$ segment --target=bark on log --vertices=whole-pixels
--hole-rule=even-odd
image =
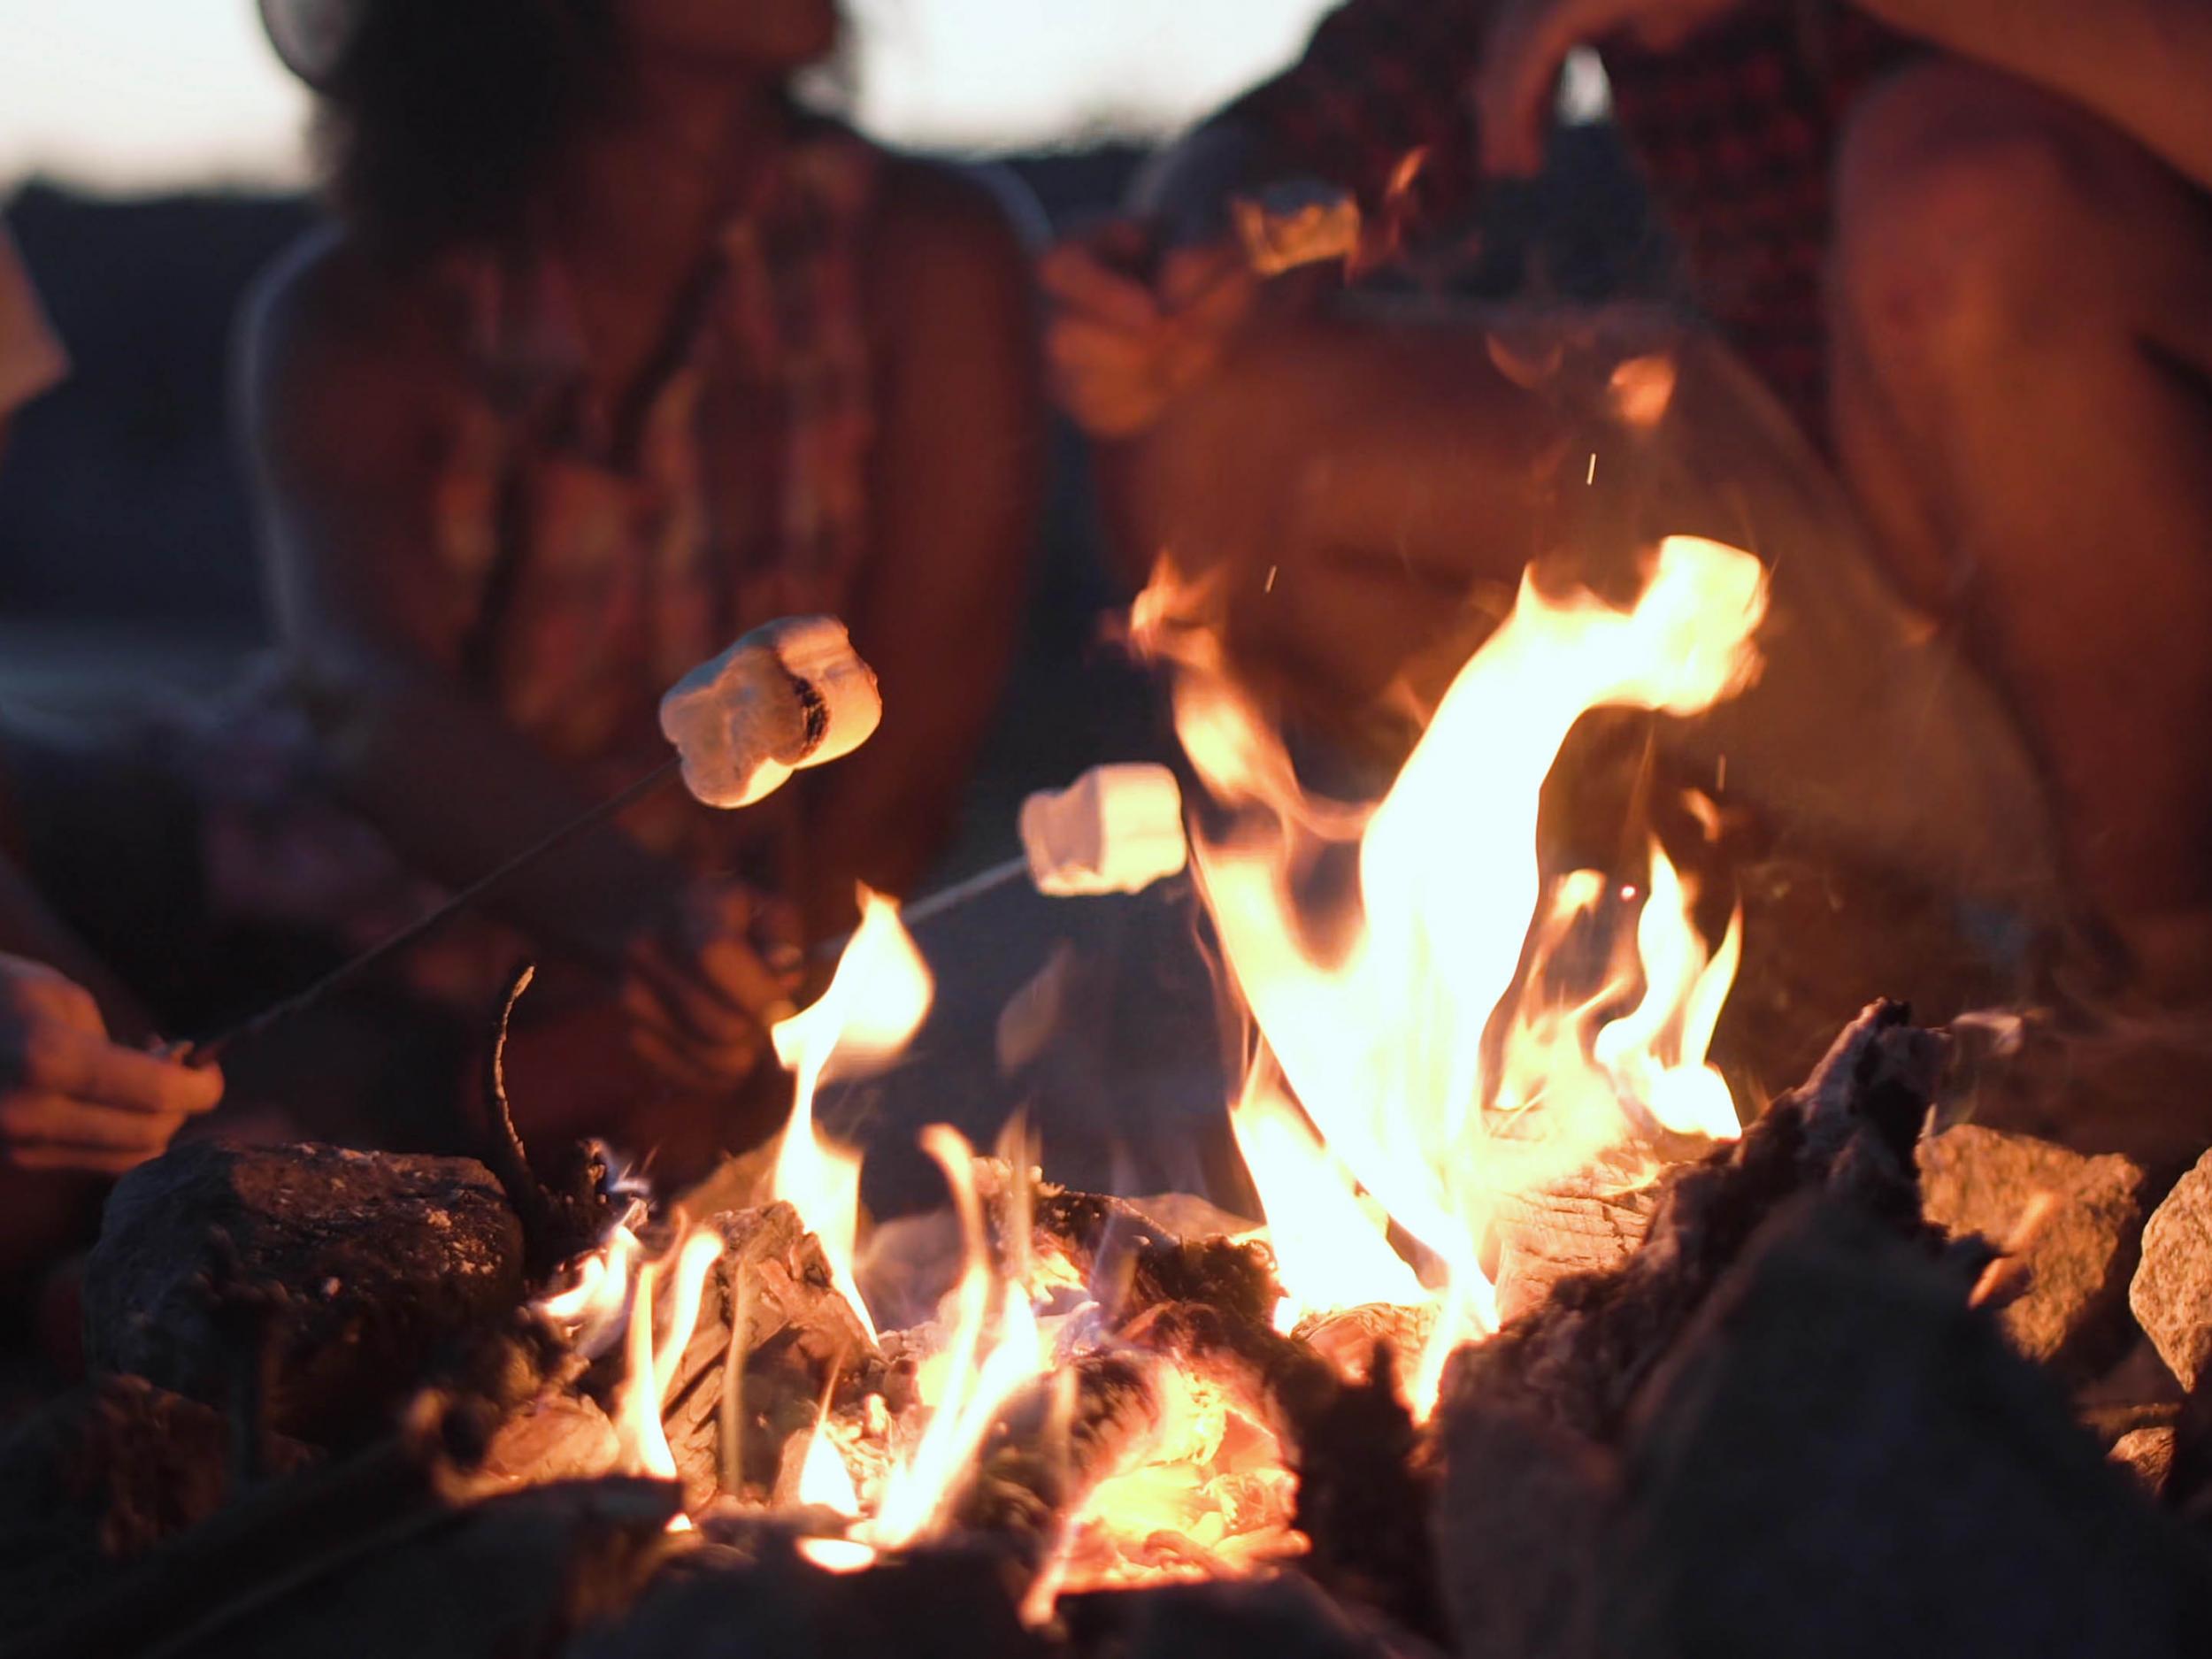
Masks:
[[[395,1410],[455,1340],[504,1321],[523,1296],[522,1232],[496,1181],[473,1160],[359,1153],[326,1146],[234,1147],[204,1141],[180,1148],[126,1176],[108,1200],[102,1236],[87,1265],[84,1292],[87,1355],[96,1368],[142,1376],[165,1388],[219,1406],[238,1393],[241,1370],[265,1358],[264,1428],[319,1446],[363,1445],[388,1429]],[[260,1356],[250,1353],[255,1331],[269,1345]]]
[[[1098,1483],[1120,1470],[1132,1451],[1151,1439],[1160,1427],[1162,1399],[1152,1373],[1158,1362],[1135,1354],[1086,1354],[1012,1399],[995,1422],[976,1459],[972,1477],[956,1505],[956,1524],[965,1530],[1016,1538],[1041,1548],[1048,1543],[1061,1519],[1074,1510]]]
[[[663,1405],[663,1424],[688,1496],[695,1504],[711,1497],[719,1486],[721,1403],[734,1311],[733,1287],[741,1284],[744,1310],[744,1454],[741,1462],[751,1480],[772,1479],[785,1439],[815,1415],[833,1372],[849,1385],[898,1392],[900,1379],[887,1373],[880,1353],[837,1287],[818,1240],[806,1231],[793,1206],[780,1202],[709,1219],[726,1243],[726,1256],[707,1279],[696,1330],[680,1359]],[[619,1379],[611,1369],[601,1376],[603,1389]]]

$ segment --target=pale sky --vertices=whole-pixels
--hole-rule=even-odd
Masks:
[[[1290,58],[1329,0],[853,0],[863,126],[892,142],[984,148],[1035,145],[1107,130],[1168,131]],[[274,61],[260,32],[254,0],[0,0],[0,194],[34,171],[111,192],[150,190],[212,182],[291,183],[301,178],[305,97]]]

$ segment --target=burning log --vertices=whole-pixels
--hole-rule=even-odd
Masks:
[[[101,1237],[87,1265],[84,1291],[87,1354],[95,1368],[137,1375],[183,1395],[219,1405],[241,1393],[241,1367],[250,1372],[266,1430],[329,1448],[361,1445],[382,1432],[401,1403],[449,1348],[504,1324],[523,1296],[523,1236],[516,1217],[489,1172],[472,1160],[353,1152],[329,1146],[236,1147],[204,1142],[180,1147],[126,1176],[109,1198]]]
[[[687,1494],[699,1502],[718,1490],[726,1459],[720,1440],[723,1395],[736,1315],[742,1307],[744,1468],[772,1478],[788,1435],[813,1421],[819,1400],[834,1378],[843,1378],[849,1387],[903,1395],[908,1379],[888,1367],[836,1283],[819,1240],[806,1230],[793,1206],[780,1202],[713,1217],[706,1224],[724,1240],[725,1260],[708,1283],[694,1334],[679,1361],[662,1404],[663,1425]]]
[[[1542,1305],[1559,1281],[1572,1276],[1609,1270],[1623,1263],[1644,1238],[1659,1198],[1646,1156],[1637,1146],[1616,1147],[1571,1179],[1525,1192],[1500,1194],[1494,1202],[1492,1225],[1500,1248],[1496,1286],[1501,1317],[1508,1322]]]
[[[1062,1519],[1074,1512],[1093,1486],[1123,1465],[1131,1451],[1158,1433],[1164,1403],[1153,1373],[1159,1362],[1148,1356],[1101,1352],[1085,1355],[1018,1395],[998,1417],[978,1457],[972,1480],[956,1507],[958,1522],[964,1529],[1047,1543]]]

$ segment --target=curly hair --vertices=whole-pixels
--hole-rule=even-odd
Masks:
[[[613,0],[358,0],[359,16],[342,57],[323,85],[315,139],[336,210],[365,237],[394,252],[419,257],[460,244],[508,240],[519,235],[552,171],[614,104],[624,62]]]

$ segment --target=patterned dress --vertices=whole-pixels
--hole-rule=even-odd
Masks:
[[[848,613],[870,538],[867,471],[873,435],[873,349],[862,301],[863,240],[878,188],[877,153],[841,128],[810,128],[729,215],[645,386],[626,410],[610,410],[590,388],[584,336],[565,273],[549,258],[457,257],[446,273],[471,319],[472,397],[448,438],[433,513],[448,635],[431,642],[489,707],[572,773],[588,798],[610,794],[665,757],[657,703],[680,674],[760,622],[795,612]],[[304,719],[280,684],[265,680],[226,710],[193,745],[204,814],[208,895],[215,920],[323,926],[357,947],[416,914],[435,897],[324,784]],[[805,846],[795,790],[738,819],[710,814],[667,793],[625,820],[650,847],[701,870],[737,871],[767,887],[788,891]],[[413,955],[412,983],[473,1002],[513,956],[514,942],[475,926]]]

